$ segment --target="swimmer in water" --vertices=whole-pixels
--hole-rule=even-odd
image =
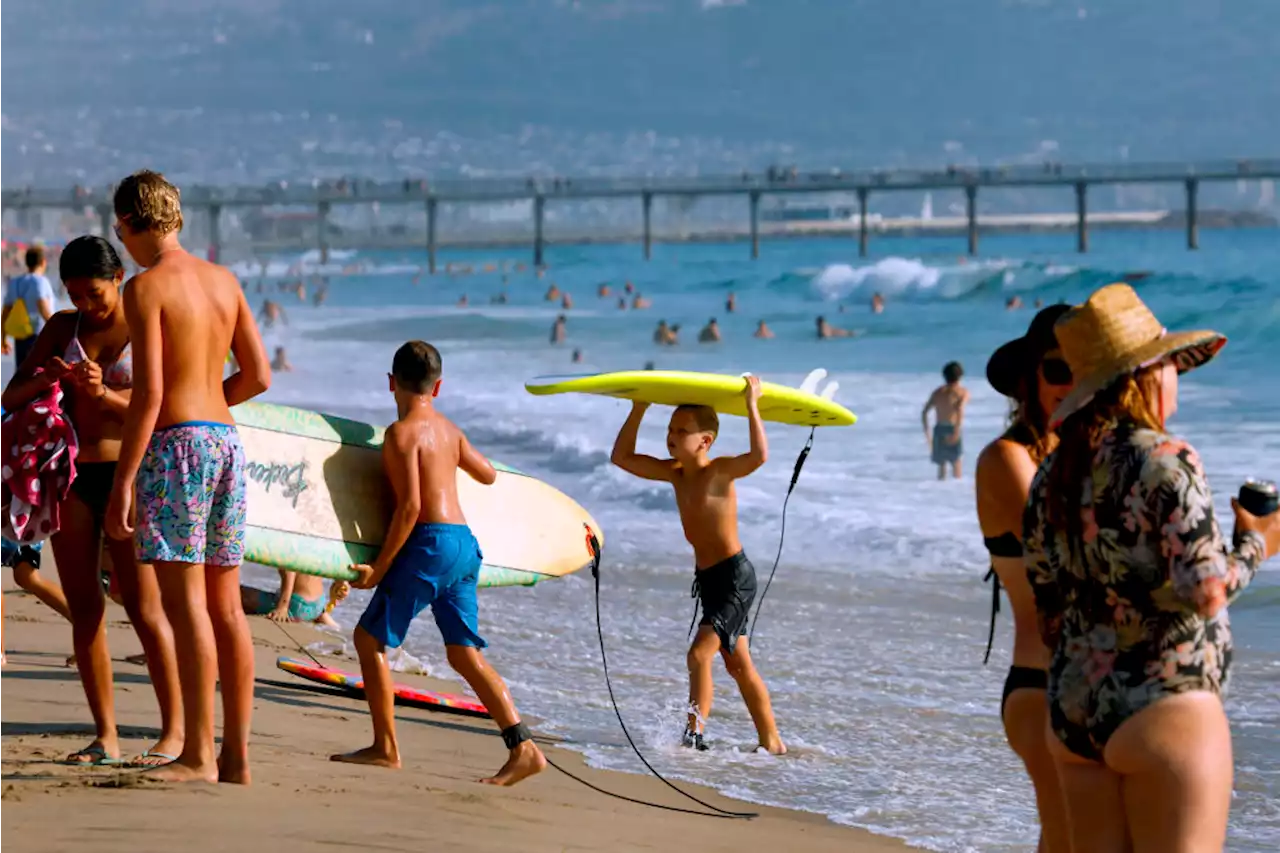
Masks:
[[[1019,309],[1023,307],[1023,302],[1020,296],[1016,295],[1012,295],[1006,302],[1006,310],[1010,310],[1010,311]]]
[[[760,320],[753,336],[758,339],[773,339],[775,336],[774,332],[769,328],[764,320]]]
[[[627,300],[623,297],[619,297],[617,302],[617,306],[618,310],[627,310]]]
[[[598,289],[598,298],[608,298],[611,294],[611,290],[607,282],[599,284]]]
[[[273,360],[271,364],[271,370],[279,372],[292,372],[294,369],[288,359],[286,351],[283,346],[277,346],[275,352]]]
[[[467,294],[462,294],[458,300],[456,304],[457,307],[467,307],[469,304],[469,298]]]
[[[552,302],[560,300],[562,296],[561,291],[553,282],[544,295],[544,301]]]
[[[720,342],[722,338],[716,318],[712,317],[699,333],[698,340],[701,343],[709,343]]]
[[[563,343],[567,340],[566,316],[562,314],[555,319],[550,334],[550,343],[554,345]]]
[[[881,293],[877,292],[873,294],[871,301],[871,310],[873,314],[882,314],[885,309],[885,300]]]
[[[581,349],[574,349],[570,360],[574,363],[582,363],[583,359],[583,354]]]
[[[267,328],[271,328],[279,321],[288,324],[287,316],[281,306],[272,300],[265,299],[258,314],[258,320]]]
[[[652,301],[644,297],[640,293],[636,292],[634,296],[631,307],[635,310],[639,310],[651,308],[652,304]]]
[[[669,326],[666,320],[660,320],[653,335],[653,339],[654,343],[664,346],[673,346],[678,344],[678,325]]]
[[[820,315],[816,320],[816,333],[818,339],[842,338],[855,336],[852,331],[833,326]]]
[[[736,310],[736,293],[730,292],[726,298],[725,309],[727,313],[734,313]]]
[[[571,310],[574,305],[571,294],[564,292],[562,297],[561,304],[563,310]]]

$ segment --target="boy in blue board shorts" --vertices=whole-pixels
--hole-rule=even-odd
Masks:
[[[386,429],[382,453],[384,469],[396,495],[396,507],[377,559],[370,565],[356,565],[356,588],[377,588],[354,633],[374,731],[373,745],[354,752],[332,756],[332,760],[399,769],[401,762],[394,724],[394,691],[384,650],[401,646],[413,619],[429,605],[443,638],[449,663],[468,682],[500,728],[510,756],[504,766],[484,783],[509,786],[543,770],[547,762],[520,718],[504,681],[488,664],[481,650],[487,645],[478,632],[476,590],[482,555],[460,507],[456,485],[458,468],[486,486],[496,482],[496,472],[487,459],[472,447],[463,432],[433,407],[441,386],[442,365],[439,352],[427,342],[409,341],[396,352],[388,379],[397,404],[398,420]]]

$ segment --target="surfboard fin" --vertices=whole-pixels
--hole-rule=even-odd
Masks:
[[[808,374],[799,387],[800,391],[811,394],[815,393],[818,383],[827,376],[827,371],[823,368],[816,368]]]
[[[821,394],[821,398],[828,401],[832,401],[836,392],[839,387],[839,382],[833,380],[825,387]]]

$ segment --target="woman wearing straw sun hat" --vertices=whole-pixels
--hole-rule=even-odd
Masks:
[[[1251,580],[1261,562],[1280,548],[1280,513],[1258,519],[1234,504],[1237,546],[1232,551],[1219,530],[1203,469],[1193,448],[1164,432],[1165,421],[1176,410],[1178,375],[1205,364],[1225,345],[1225,337],[1210,331],[1168,333],[1127,284],[1105,286],[1056,322],[1055,333],[1076,382],[1051,419],[1060,443],[1036,472],[1024,518],[1025,557],[1043,639],[1054,652],[1049,674],[1050,748],[1057,758],[1075,849],[1092,853],[1220,850],[1225,838],[1232,783],[1231,737],[1221,700],[1232,650],[1226,604]]]
[[[1000,346],[987,362],[987,379],[994,389],[1014,402],[1008,429],[979,454],[975,478],[978,518],[992,563],[988,578],[993,584],[991,624],[987,652],[989,658],[1000,601],[1000,587],[1005,588],[1014,619],[1013,660],[1004,684],[1000,713],[1008,742],[1025,767],[1033,784],[1041,826],[1040,853],[1070,853],[1070,838],[1057,768],[1046,741],[1048,706],[1046,696],[1051,650],[1044,644],[1037,629],[1035,601],[1025,568],[1021,538],[1023,512],[1036,469],[1056,440],[1049,428],[1049,419],[1072,388],[1072,377],[1054,333],[1054,324],[1070,307],[1056,304],[1037,312],[1025,335]]]

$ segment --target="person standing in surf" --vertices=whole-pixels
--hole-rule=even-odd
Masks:
[[[672,483],[686,539],[693,546],[695,561],[695,587],[703,614],[687,656],[690,681],[690,711],[683,745],[701,750],[708,749],[704,735],[713,700],[712,664],[718,652],[738,686],[757,730],[760,748],[778,756],[787,752],[778,732],[767,687],[756,670],[749,651],[748,622],[757,587],[755,570],[739,541],[735,481],[754,472],[767,462],[767,437],[757,404],[761,393],[759,377],[747,376],[744,390],[750,433],[750,449],[745,455],[711,458],[708,453],[718,434],[718,416],[710,406],[684,405],[676,407],[668,425],[667,446],[671,458],[660,459],[635,452],[639,428],[649,404],[637,401],[617,437],[611,456],[612,463],[639,478]]]
[[[969,400],[969,393],[960,383],[965,372],[959,362],[951,361],[944,366],[942,372],[945,383],[934,390],[922,410],[922,423],[927,443],[931,449],[931,459],[937,466],[937,480],[945,480],[947,465],[951,466],[953,476],[958,480],[962,474],[962,430],[965,407]],[[929,410],[935,410],[936,423],[931,431],[929,425]]]
[[[483,485],[493,485],[497,475],[491,463],[471,445],[464,433],[433,406],[441,388],[442,362],[438,349],[423,341],[409,341],[396,350],[388,380],[396,402],[398,419],[386,429],[382,452],[383,467],[397,499],[378,558],[372,564],[352,566],[359,575],[353,586],[363,589],[377,588],[353,633],[374,729],[374,744],[358,751],[330,756],[333,761],[399,768],[401,763],[394,723],[394,689],[385,651],[402,645],[412,620],[428,605],[442,635],[449,664],[467,681],[499,727],[510,757],[497,774],[481,782],[508,787],[542,771],[547,762],[519,715],[503,679],[487,662],[481,650],[488,645],[478,632],[477,581],[482,562],[481,550],[465,519],[457,493],[457,470],[461,470]]]
[[[252,639],[240,600],[239,570],[245,546],[245,457],[230,409],[268,390],[271,374],[267,354],[243,290],[231,271],[185,252],[177,239],[183,225],[179,190],[158,173],[144,170],[125,178],[114,193],[115,232],[131,256],[143,269],[124,290],[124,307],[133,353],[133,382],[105,524],[112,538],[133,540],[138,562],[154,565],[164,612],[173,628],[185,724],[185,745],[177,760],[151,772],[160,780],[250,783],[248,748],[254,683]],[[214,755],[215,687],[220,681],[224,719],[221,752]],[[225,361],[230,350],[239,368],[224,380]]]
[[[978,519],[990,557],[993,600],[987,654],[989,658],[1000,601],[1000,588],[1005,588],[1014,619],[1012,663],[1004,683],[1000,713],[1009,746],[1022,761],[1033,785],[1041,828],[1039,853],[1070,853],[1071,843],[1066,807],[1048,740],[1048,669],[1052,653],[1040,637],[1036,617],[1035,601],[1023,557],[1022,534],[1023,513],[1037,467],[1056,444],[1056,436],[1048,429],[1049,418],[1071,390],[1074,376],[1061,355],[1053,324],[1069,310],[1068,305],[1054,305],[1036,314],[1025,335],[1000,346],[992,355],[985,371],[993,389],[1013,401],[1013,411],[1007,431],[980,452],[975,473]]]

